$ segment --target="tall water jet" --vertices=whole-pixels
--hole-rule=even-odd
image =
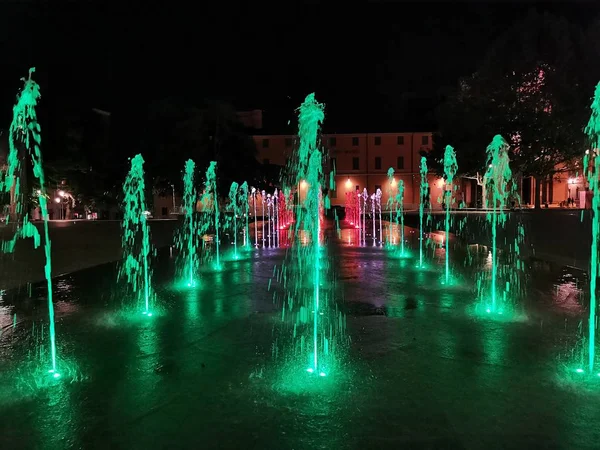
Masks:
[[[252,187],[251,192],[253,200],[254,216],[254,225],[255,243],[255,247],[258,248],[258,229],[257,218],[256,197],[256,188]]]
[[[512,172],[510,168],[508,151],[509,146],[502,136],[496,135],[486,149],[488,167],[484,179],[484,184],[486,188],[485,205],[488,210],[487,219],[491,224],[492,233],[491,272],[491,285],[490,298],[491,304],[486,311],[491,312],[503,312],[497,309],[497,290],[498,266],[498,248],[497,237],[498,227],[504,225],[506,218],[505,208],[510,192],[507,185],[512,181]]]
[[[378,210],[379,226],[379,239],[380,245],[383,245],[382,230],[382,212],[381,201],[382,193],[381,189],[378,188],[376,191],[375,198],[377,205]]]
[[[404,180],[399,180],[397,184],[398,190],[396,196],[396,222],[400,229],[400,241],[401,245],[400,250],[400,256],[404,257],[405,253],[405,249],[404,226]]]
[[[238,204],[243,206],[244,215],[245,219],[244,238],[244,247],[246,250],[250,248],[249,223],[249,203],[248,184],[245,180],[240,187],[239,191],[239,195]]]
[[[8,168],[5,178],[0,181],[0,186],[6,192],[10,192],[15,204],[14,217],[18,216],[24,208],[22,201],[20,189],[20,168],[19,148],[24,149],[31,158],[33,174],[39,183],[38,198],[44,229],[44,245],[45,263],[44,270],[47,287],[47,303],[48,307],[51,366],[50,372],[54,378],[60,378],[60,374],[57,369],[57,356],[55,322],[52,285],[51,244],[48,223],[49,217],[47,203],[48,197],[40,147],[41,143],[41,129],[37,119],[36,108],[38,100],[41,95],[39,85],[31,78],[36,68],[30,68],[28,79],[22,79],[25,85],[17,97],[17,102],[13,108],[13,118],[10,126],[8,139],[9,143]],[[40,244],[40,237],[36,228],[29,222],[28,215],[24,214],[22,225],[17,224],[17,230],[13,239],[3,244],[3,252],[13,252],[18,238],[33,237],[36,249]]]
[[[261,193],[262,213],[261,221],[262,229],[262,235],[263,249],[265,246],[265,204],[266,194],[265,190],[262,190]]]
[[[118,279],[125,278],[134,293],[140,294],[144,307],[143,313],[151,317],[150,304],[152,292],[151,287],[151,275],[150,260],[152,249],[146,213],[144,170],[143,168],[144,158],[139,154],[131,159],[131,167],[123,185],[123,195],[122,206],[124,218],[121,225],[123,257],[118,274]]]
[[[371,199],[372,221],[372,227],[373,231],[372,232],[373,246],[376,246],[376,194],[371,194],[370,199]]]
[[[392,230],[393,224],[393,216],[395,200],[395,196],[393,194],[393,188],[395,184],[394,174],[394,170],[391,166],[387,171],[388,183],[388,196],[387,207],[389,211],[388,239],[388,244],[391,245],[393,244],[393,234]]]
[[[320,305],[319,297],[320,275],[319,248],[320,214],[320,204],[321,186],[323,174],[322,169],[322,155],[317,143],[319,127],[324,118],[324,106],[316,101],[314,94],[309,94],[299,109],[299,129],[298,168],[297,181],[306,180],[308,188],[304,202],[304,208],[299,209],[299,217],[297,228],[301,225],[310,235],[307,252],[307,267],[312,269],[313,296],[312,313],[313,311],[312,363],[308,370],[310,373],[325,374],[319,365],[319,325]]]
[[[366,214],[368,198],[369,198],[368,192],[366,188],[364,188],[362,194],[360,194],[363,202],[362,205],[362,211],[363,215],[362,222],[362,245],[365,246],[366,244]]]
[[[423,264],[424,226],[424,219],[425,205],[429,197],[429,188],[427,180],[427,175],[428,171],[426,157],[422,155],[420,163],[420,192],[419,215],[419,267],[422,268]]]
[[[597,301],[597,280],[599,272],[598,241],[600,238],[600,155],[599,151],[600,145],[600,83],[596,86],[594,98],[591,105],[591,116],[585,130],[590,142],[591,150],[587,150],[584,157],[584,169],[589,185],[589,189],[593,192],[591,209],[592,231],[590,267],[590,300],[588,330],[588,370],[593,373],[595,362],[595,336]]]
[[[444,170],[446,187],[444,190],[444,198],[443,202],[445,206],[445,282],[447,285],[450,281],[449,254],[450,214],[450,210],[452,199],[452,195],[453,181],[458,169],[456,155],[452,146],[447,145],[445,149],[444,158]],[[446,189],[449,184],[450,189]]]
[[[178,261],[178,271],[189,287],[195,286],[199,265],[198,249],[199,245],[199,224],[196,212],[197,192],[194,184],[195,172],[195,164],[193,160],[189,159],[186,163],[183,175],[183,191],[182,206],[184,217],[183,223],[176,237],[175,245],[179,252]]]
[[[238,198],[238,190],[239,186],[237,182],[233,181],[231,185],[229,195],[229,209],[232,213],[233,228],[232,229],[233,234],[234,254],[234,258],[238,260],[237,247],[237,224],[238,206],[237,202]]]
[[[206,202],[202,202],[204,204],[212,202],[212,214],[214,218],[213,225],[215,229],[215,269],[220,270],[221,267],[220,262],[220,242],[219,237],[220,215],[216,178],[216,173],[217,161],[211,161],[208,168],[207,168],[205,180],[205,189],[203,197]]]

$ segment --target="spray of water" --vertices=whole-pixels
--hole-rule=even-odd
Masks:
[[[151,282],[152,274],[150,264],[150,259],[153,253],[146,213],[144,170],[143,168],[144,158],[139,154],[131,159],[131,167],[123,185],[123,198],[122,202],[123,220],[121,225],[123,257],[118,274],[118,279],[125,279],[134,292],[139,294],[143,305],[143,314],[151,316],[150,305],[152,293]]]
[[[229,195],[229,200],[228,209],[232,214],[232,229],[234,249],[234,259],[238,259],[237,244],[237,217],[239,213],[238,202],[238,193],[239,187],[238,183],[234,181],[231,185]]]
[[[427,175],[428,171],[426,157],[422,155],[420,163],[420,192],[419,215],[419,267],[423,268],[424,238],[424,222],[425,208],[426,204],[429,200],[429,188],[427,180]]]
[[[207,169],[205,179],[205,187],[202,199],[202,204],[205,206],[203,211],[205,214],[207,205],[211,205],[210,210],[209,217],[212,216],[215,236],[214,240],[215,244],[215,269],[219,271],[221,267],[220,262],[220,241],[219,237],[220,217],[220,213],[216,180],[216,173],[217,161],[211,161]]]
[[[239,192],[238,205],[241,205],[245,219],[244,236],[244,240],[243,245],[245,250],[248,250],[250,247],[249,224],[249,195],[248,184],[245,180],[240,187]]]
[[[594,98],[591,105],[591,115],[585,130],[590,142],[591,150],[587,150],[584,159],[584,169],[589,185],[589,189],[593,192],[591,209],[592,229],[590,269],[590,300],[588,330],[588,368],[591,374],[593,372],[595,363],[595,336],[597,301],[597,280],[599,272],[598,243],[600,236],[600,129],[600,83],[596,86]]]
[[[13,117],[9,131],[9,150],[6,175],[0,179],[0,189],[5,192],[10,192],[15,205],[14,217],[18,217],[23,211],[24,207],[20,185],[21,169],[21,159],[19,155],[19,148],[24,149],[32,160],[33,175],[39,184],[38,195],[39,205],[43,221],[45,265],[44,270],[47,286],[47,297],[51,359],[51,368],[49,372],[55,378],[60,378],[60,374],[57,369],[57,355],[54,311],[52,285],[51,248],[48,223],[49,218],[47,202],[48,197],[40,147],[41,143],[41,129],[37,119],[36,108],[40,93],[39,85],[31,78],[36,68],[30,68],[28,79],[22,79],[25,85],[17,97],[17,102],[13,108]],[[17,223],[17,228],[13,239],[2,243],[2,252],[13,252],[18,239],[33,237],[35,249],[40,245],[40,236],[36,228],[29,222],[28,214],[24,214],[22,225]]]
[[[186,162],[183,177],[183,192],[182,205],[184,217],[183,223],[181,228],[176,236],[175,246],[179,250],[178,265],[178,270],[188,286],[192,287],[196,285],[196,278],[199,268],[200,263],[198,255],[199,241],[198,217],[196,212],[197,192],[194,184],[195,172],[195,162],[191,159]]]
[[[488,167],[484,179],[484,184],[486,188],[485,205],[488,210],[487,218],[491,225],[492,232],[491,271],[490,305],[487,310],[494,313],[497,312],[502,313],[503,308],[498,308],[497,290],[498,270],[498,228],[504,225],[507,219],[506,206],[511,193],[509,183],[512,185],[512,172],[510,168],[508,151],[509,146],[502,136],[496,135],[486,149],[488,160]]]
[[[445,282],[447,285],[450,281],[449,255],[450,251],[449,244],[450,222],[450,210],[452,199],[452,191],[453,181],[458,169],[456,158],[456,155],[452,146],[447,145],[445,149],[443,164],[444,162],[444,170],[446,182],[446,186],[450,186],[450,189],[444,189],[445,221]]]

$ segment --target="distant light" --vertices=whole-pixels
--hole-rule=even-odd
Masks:
[[[491,164],[490,163],[488,167],[491,168],[494,166]]]
[[[302,189],[306,188],[307,184],[305,180],[302,180],[300,184],[300,186]]]
[[[313,368],[308,368],[307,371],[309,373],[313,373],[314,372]]]
[[[65,196],[65,192],[63,190],[59,190],[61,191],[58,191],[58,195],[61,197],[64,197]]]
[[[352,183],[349,177],[348,176],[346,183],[346,187],[349,188],[352,186]]]
[[[56,197],[55,200],[56,203],[60,203],[61,201],[62,200],[58,197]]]
[[[36,191],[38,196],[41,195],[41,190],[37,189],[39,190]]]
[[[579,368],[575,370],[577,371],[575,372],[579,373],[583,373],[584,371],[583,369]]]
[[[392,178],[391,182],[391,186],[395,186],[396,185],[396,181],[395,178]]]

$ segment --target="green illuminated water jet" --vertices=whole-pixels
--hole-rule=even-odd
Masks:
[[[397,184],[398,190],[396,196],[396,223],[400,229],[400,241],[401,245],[400,250],[400,255],[403,256],[405,255],[405,249],[404,226],[404,181],[400,179]]]
[[[590,300],[588,330],[588,366],[590,373],[593,373],[595,361],[595,336],[597,301],[597,280],[599,272],[598,241],[600,238],[600,156],[599,152],[600,144],[600,82],[595,88],[595,94],[591,106],[591,116],[585,130],[590,142],[591,150],[587,150],[584,157],[584,169],[589,185],[589,189],[593,192],[591,209],[592,231],[590,267]]]
[[[183,194],[182,203],[184,218],[183,223],[176,238],[176,247],[179,251],[178,262],[178,271],[189,287],[195,286],[200,263],[198,255],[199,243],[199,224],[196,211],[197,191],[194,184],[195,172],[195,162],[190,159],[186,162],[183,177]]]
[[[8,167],[6,174],[0,178],[0,189],[11,194],[15,206],[14,211],[14,218],[22,214],[24,208],[20,184],[21,174],[21,166],[20,149],[24,150],[31,159],[34,177],[39,182],[38,198],[44,229],[44,243],[45,263],[44,270],[47,286],[47,297],[51,359],[51,367],[49,371],[55,379],[61,376],[57,369],[57,357],[55,323],[52,284],[51,247],[48,223],[49,218],[47,202],[48,197],[40,147],[41,143],[41,129],[37,119],[36,108],[40,93],[39,85],[31,78],[36,68],[30,68],[28,79],[22,79],[25,85],[17,97],[17,102],[13,108],[13,118],[10,126],[8,139],[9,143],[9,151],[7,163]],[[37,230],[29,221],[28,214],[24,214],[22,224],[17,223],[17,228],[13,239],[2,243],[2,252],[13,253],[17,239],[33,237],[35,249],[40,245],[40,236]]]
[[[422,268],[423,266],[423,256],[424,234],[424,217],[425,203],[427,202],[429,195],[429,188],[427,180],[427,176],[428,170],[427,166],[426,157],[422,155],[420,163],[420,192],[419,215],[419,267]]]
[[[234,250],[234,258],[237,259],[238,258],[237,249],[237,216],[239,212],[238,209],[238,191],[239,187],[238,183],[234,181],[231,185],[229,195],[229,202],[228,209],[232,212],[232,216],[233,228],[232,227]]]
[[[245,220],[244,237],[244,247],[246,250],[250,249],[249,221],[249,193],[248,184],[245,180],[240,187],[239,192],[239,204],[243,205],[244,211]]]
[[[391,245],[393,244],[393,236],[392,232],[393,220],[393,212],[394,208],[395,198],[393,194],[394,174],[394,170],[391,166],[387,171],[388,183],[388,197],[387,206],[389,210],[388,240],[388,244]]]
[[[315,373],[321,373],[319,365],[318,333],[319,329],[319,297],[320,275],[319,250],[320,192],[323,174],[322,169],[322,154],[317,144],[317,140],[319,128],[324,118],[324,106],[316,101],[314,94],[309,94],[299,109],[299,131],[298,166],[297,181],[306,180],[308,184],[308,190],[303,204],[304,208],[298,208],[299,218],[296,229],[301,226],[307,231],[310,237],[307,252],[307,266],[313,269],[313,334],[312,338],[313,344],[313,354],[311,371]],[[299,240],[295,240],[299,246]]]
[[[486,194],[484,197],[486,210],[488,208],[487,218],[491,223],[492,232],[491,273],[491,304],[489,308],[493,312],[503,312],[497,309],[497,293],[498,265],[498,248],[497,237],[498,227],[504,225],[507,217],[505,209],[509,197],[511,193],[508,185],[512,180],[512,172],[510,168],[508,152],[509,146],[502,136],[496,135],[486,149],[488,167],[484,179],[484,184],[486,188]],[[491,206],[491,213],[489,210]]]
[[[123,193],[122,208],[124,217],[121,225],[123,257],[118,274],[119,279],[124,278],[135,293],[137,293],[144,306],[143,314],[151,316],[150,305],[152,293],[151,282],[152,274],[150,264],[150,259],[153,252],[150,237],[145,199],[144,158],[139,154],[131,159],[131,167],[123,185]]]
[[[207,168],[205,180],[205,188],[202,201],[203,205],[205,206],[212,203],[212,215],[214,219],[213,225],[215,230],[215,268],[219,271],[221,267],[220,262],[220,246],[219,237],[220,215],[216,178],[216,173],[217,161],[211,161],[208,168]]]
[[[452,146],[447,145],[445,149],[444,158],[444,170],[446,181],[446,185],[450,185],[451,189],[444,189],[445,219],[445,283],[448,284],[450,280],[449,259],[449,241],[450,219],[450,209],[452,198],[452,192],[453,180],[456,174],[458,167],[456,159],[456,155]]]

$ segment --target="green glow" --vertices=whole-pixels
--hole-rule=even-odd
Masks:
[[[600,146],[600,82],[596,87],[593,101],[591,105],[591,116],[585,130],[590,142],[591,150],[586,151],[584,158],[584,171],[589,184],[589,189],[593,192],[591,212],[592,224],[591,254],[590,263],[590,302],[588,328],[588,367],[591,374],[594,370],[595,358],[595,336],[596,320],[597,298],[597,279],[599,271],[598,264],[598,240],[600,236],[600,158],[599,150]]]
[[[150,266],[150,258],[153,251],[150,241],[149,228],[145,212],[146,211],[144,172],[143,165],[145,159],[139,154],[131,159],[131,167],[123,185],[123,193],[122,208],[124,217],[121,225],[123,257],[118,274],[119,279],[124,278],[135,293],[139,294],[144,305],[143,313],[147,315],[149,311],[152,292],[151,285],[152,272]]]
[[[427,180],[427,176],[428,170],[427,166],[426,157],[422,155],[420,165],[420,192],[419,215],[419,267],[422,268],[423,267],[423,263],[424,225],[424,214],[425,202],[427,201],[429,194],[429,188]]]
[[[215,229],[215,265],[214,263],[215,270],[221,270],[220,257],[219,226],[220,226],[220,214],[216,181],[216,173],[217,161],[211,161],[208,168],[207,168],[205,180],[205,189],[202,197],[202,201],[204,208],[212,202],[212,208],[214,220],[213,225]]]
[[[450,219],[450,208],[452,200],[452,192],[453,180],[456,174],[458,167],[456,159],[456,155],[452,146],[447,145],[445,149],[444,158],[444,170],[446,182],[446,185],[450,185],[451,189],[444,188],[444,202],[446,211],[445,218],[445,281],[448,285],[450,281],[449,256],[449,241]]]
[[[239,212],[238,201],[238,191],[239,187],[238,183],[234,181],[231,185],[229,195],[229,202],[228,209],[232,212],[232,216],[233,226],[232,230],[234,241],[234,259],[238,259],[237,248],[237,216]]]
[[[491,223],[492,232],[491,271],[491,288],[490,292],[491,308],[491,312],[495,313],[499,310],[497,303],[498,256],[497,230],[499,226],[503,226],[506,220],[506,215],[505,208],[512,193],[509,185],[512,181],[512,172],[510,168],[508,152],[509,146],[502,136],[496,135],[486,149],[488,167],[484,179],[484,184],[486,189],[485,202],[485,207],[492,210],[487,213],[487,218]]]
[[[400,256],[402,257],[406,256],[405,246],[404,227],[404,211],[403,207],[404,197],[404,180],[399,180],[397,184],[398,190],[396,196],[396,223],[399,224],[400,232]]]
[[[388,245],[392,245],[393,241],[392,227],[393,221],[393,214],[395,199],[393,192],[394,174],[394,170],[391,166],[387,171],[388,183],[388,197],[387,206],[389,210],[388,240]]]
[[[16,231],[12,239],[2,243],[2,252],[9,253],[14,251],[17,240],[24,238],[33,238],[35,249],[40,245],[40,236],[36,228],[30,223],[28,214],[23,214],[24,204],[20,189],[22,172],[19,149],[24,149],[32,162],[33,177],[39,182],[38,198],[44,229],[44,246],[45,262],[44,271],[47,284],[47,296],[52,372],[55,378],[61,377],[57,370],[56,337],[52,285],[51,248],[48,223],[49,217],[47,203],[47,192],[41,152],[41,129],[37,119],[36,108],[40,93],[39,85],[31,77],[36,68],[30,68],[28,79],[22,79],[25,85],[17,97],[17,102],[13,108],[13,117],[9,131],[9,150],[7,164],[8,168],[5,175],[0,175],[0,190],[10,193],[14,207],[13,216],[17,221]],[[23,213],[22,224],[17,217]]]
[[[299,156],[297,177],[299,182],[305,179],[308,184],[308,191],[304,200],[304,208],[299,210],[299,218],[297,227],[301,225],[309,231],[310,239],[308,252],[308,267],[313,267],[313,350],[312,367],[315,372],[319,369],[319,353],[318,342],[320,302],[319,295],[320,281],[319,238],[320,224],[320,194],[323,175],[322,168],[322,155],[317,143],[318,132],[324,117],[324,106],[316,101],[314,94],[309,94],[299,109]]]
[[[181,228],[176,235],[175,240],[175,245],[179,252],[178,259],[178,271],[181,277],[185,280],[188,287],[194,287],[196,284],[196,278],[199,267],[199,263],[198,250],[200,237],[198,220],[196,211],[197,193],[194,183],[195,171],[195,162],[190,159],[186,162],[183,177],[183,190],[182,207],[184,216],[184,220]]]
[[[244,247],[246,250],[250,249],[249,221],[249,194],[248,185],[245,180],[240,187],[239,191],[239,195],[238,204],[243,205],[245,218],[244,239]]]

